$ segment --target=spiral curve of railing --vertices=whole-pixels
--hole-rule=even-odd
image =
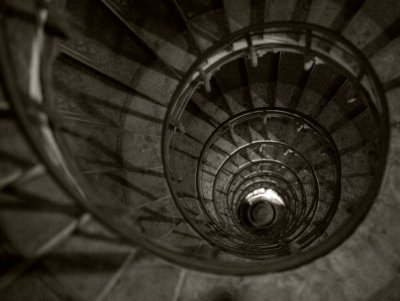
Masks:
[[[51,81],[52,63],[56,55],[55,46],[58,42],[54,35],[65,37],[62,27],[50,16],[53,12],[44,4],[28,14],[35,30],[32,34],[30,70],[27,85],[23,86],[14,79],[21,77],[21,70],[17,70],[4,15],[0,15],[0,64],[5,93],[29,142],[48,170],[69,195],[73,197],[78,205],[89,211],[103,223],[134,245],[138,245],[176,264],[207,272],[227,274],[258,274],[294,268],[326,254],[346,239],[364,218],[378,193],[385,168],[389,139],[389,130],[387,106],[381,85],[369,62],[354,46],[339,35],[319,26],[292,22],[268,23],[250,27],[228,36],[214,45],[199,58],[184,76],[171,101],[164,122],[162,146],[165,176],[176,205],[185,218],[209,245],[207,252],[194,254],[184,249],[166,245],[150,238],[135,224],[130,211],[120,204],[103,202],[101,193],[87,181],[68,150],[60,132],[60,118],[54,108]],[[191,177],[183,177],[179,173],[182,169],[174,151],[175,143],[184,141],[188,135],[181,119],[191,95],[198,89],[204,88],[210,92],[209,81],[220,67],[239,57],[247,56],[256,67],[259,58],[267,51],[292,51],[303,54],[306,62],[329,64],[356,83],[375,126],[370,145],[379,155],[371,184],[346,223],[340,222],[329,232],[340,198],[341,155],[330,134],[309,118],[283,108],[260,108],[234,116],[219,127],[229,133],[231,140],[241,140],[229,153],[218,145],[215,157],[207,159],[207,152],[214,147],[208,142],[199,151],[197,164],[185,169]],[[244,116],[256,116],[254,124],[245,126],[253,128],[281,120],[277,127],[289,128],[294,119],[293,129],[297,132],[311,129],[310,136],[324,141],[324,146],[312,139],[306,144],[301,142],[297,145],[275,140],[267,135],[261,140],[242,142],[247,137],[231,138],[236,135],[234,122]],[[208,187],[202,179],[207,164],[218,165],[218,181]],[[225,166],[230,165],[232,177],[226,178],[216,159],[223,157]],[[316,161],[308,160],[309,150],[316,148],[321,159]],[[333,180],[323,181],[326,170],[330,170]],[[189,191],[178,188],[191,180]],[[324,205],[321,191],[331,196]],[[211,206],[204,204],[207,198],[211,199]],[[249,199],[258,199],[254,206]],[[320,220],[312,219],[319,214]],[[219,257],[224,252],[227,257]],[[266,196],[265,191],[273,192]]]

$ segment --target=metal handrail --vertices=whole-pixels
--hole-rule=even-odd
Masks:
[[[234,265],[220,262],[216,265],[212,259],[189,257],[186,252],[164,246],[150,240],[144,235],[128,225],[125,208],[109,207],[101,203],[101,196],[86,182],[69,153],[63,153],[59,160],[54,160],[54,154],[49,151],[50,144],[58,141],[51,142],[45,137],[46,133],[52,133],[56,128],[56,122],[50,113],[42,106],[35,105],[33,101],[23,94],[21,88],[15,81],[18,75],[13,64],[13,54],[8,44],[6,17],[2,15],[0,19],[0,70],[6,97],[10,99],[12,108],[18,114],[18,121],[26,137],[38,156],[44,163],[49,171],[64,190],[75,200],[78,205],[87,210],[109,227],[133,244],[138,244],[148,250],[177,264],[207,272],[227,274],[256,274],[288,269],[301,265],[325,254],[340,243],[353,232],[355,228],[365,215],[376,196],[380,185],[379,181],[374,182],[369,189],[367,200],[349,223],[345,229],[334,234],[331,239],[322,243],[316,248],[289,258],[270,260],[267,265],[259,264],[238,263]],[[287,27],[291,28],[289,33],[298,32],[298,28],[307,28],[313,31],[317,31],[330,38],[333,42],[338,41],[346,45],[359,60],[365,71],[372,79],[372,83],[375,88],[380,107],[379,111],[382,129],[380,152],[382,156],[379,162],[377,173],[377,177],[382,178],[384,172],[388,149],[389,130],[387,106],[382,88],[377,76],[368,61],[356,47],[339,35],[315,25],[306,25],[301,23],[289,22],[287,23],[270,23],[248,28],[226,37],[214,46],[200,58],[199,62],[214,50],[218,49],[236,37],[243,36],[252,31],[264,28]],[[45,104],[51,102],[51,88],[50,84],[47,80],[43,82],[43,89],[47,91],[45,95]],[[50,64],[43,64],[41,71],[45,78],[50,79]],[[185,82],[190,78],[190,71],[175,94],[175,99],[179,97],[180,90],[185,89]],[[167,146],[163,143],[164,157],[164,166],[169,166]],[[45,124],[45,132],[39,130],[43,122],[42,116],[47,116],[48,120]],[[169,126],[167,117],[165,121],[164,138],[166,136]],[[168,117],[174,109],[175,103],[168,110]],[[170,175],[166,174],[168,184],[172,181]],[[193,67],[197,69],[196,62]]]
[[[377,121],[377,125],[382,125],[382,129],[385,133],[381,141],[380,150],[384,152],[380,163],[381,169],[377,171],[377,177],[381,177],[383,173],[387,152],[388,138],[387,134],[388,130],[387,118],[387,107],[384,95],[377,77],[367,60],[363,56],[361,52],[349,42],[341,37],[337,38],[336,34],[317,26],[291,22],[287,23],[279,22],[266,24],[251,27],[244,29],[224,39],[216,46],[212,47],[201,56],[191,68],[174,94],[173,101],[168,109],[164,125],[163,142],[163,156],[164,166],[167,167],[166,172],[167,180],[171,190],[173,190],[173,185],[171,181],[168,181],[168,171],[170,161],[168,151],[168,144],[174,141],[167,133],[170,125],[173,127],[178,121],[192,93],[201,86],[201,74],[197,72],[202,65],[223,49],[228,49],[238,40],[251,39],[251,36],[256,36],[258,32],[263,32],[264,26],[279,27],[278,33],[282,33],[282,28],[291,27],[287,33],[301,32],[306,29],[308,33],[316,31],[333,40],[332,47],[335,47],[335,42],[339,41],[345,45],[347,50],[353,54],[360,67],[358,73],[352,74],[344,69],[337,61],[319,52],[312,49],[307,49],[308,53],[326,59],[326,62],[338,68],[342,74],[344,74],[353,81],[358,82],[363,78],[367,77],[369,79],[374,95],[369,94],[371,87],[367,90],[361,82],[359,88],[361,93],[363,93],[371,113]],[[241,49],[235,52],[232,47],[222,58],[202,68],[202,74],[207,73],[211,74],[216,70],[228,62],[236,58],[245,56],[246,49]],[[369,208],[377,191],[373,192],[377,185],[369,190],[368,197],[369,201],[363,203],[364,208],[361,210],[365,213],[359,215],[358,222],[365,215]],[[340,235],[336,233],[333,238],[346,237],[351,234],[355,227],[355,223],[352,223],[353,230],[346,227],[342,229]],[[329,251],[328,247],[324,247],[320,250],[315,250],[312,256],[310,252],[304,258],[317,257]],[[329,241],[320,242],[322,246],[331,246],[340,244],[342,242],[331,238]],[[280,44],[270,46],[284,46],[285,49],[291,48],[301,52],[305,49],[301,46],[285,45]],[[332,197],[332,199],[340,199],[340,189]],[[339,166],[338,180],[340,184],[340,163]],[[326,215],[330,217],[333,211],[328,211]],[[310,233],[317,235],[315,231]],[[375,101],[370,101],[372,97]],[[179,202],[176,203],[179,208]]]
[[[334,163],[337,171],[335,181],[337,184],[335,195],[336,200],[340,198],[340,160],[338,151],[332,138],[326,130],[316,122],[301,114],[285,109],[258,109],[247,111],[232,117],[218,127],[209,138],[206,142],[200,154],[197,170],[198,172],[197,177],[197,188],[200,199],[200,204],[203,205],[201,189],[199,182],[201,166],[205,155],[211,144],[221,135],[223,130],[231,125],[246,121],[251,118],[271,115],[294,119],[307,125],[318,133],[321,137],[327,141],[332,149]],[[308,160],[296,149],[282,142],[270,141],[266,142],[256,142],[241,146],[221,163],[220,168],[214,178],[218,178],[219,173],[229,161],[229,158],[231,158],[250,146],[256,147],[260,145],[266,144],[279,145],[288,149],[300,155],[306,161]],[[215,181],[213,190],[215,191],[216,182]],[[314,170],[311,166],[309,170]],[[317,179],[316,175],[313,179]],[[204,206],[201,207],[205,210]]]

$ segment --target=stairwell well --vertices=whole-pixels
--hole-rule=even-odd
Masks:
[[[400,138],[399,133],[398,78],[400,5],[395,1],[295,1],[119,1],[83,1],[69,0],[46,3],[5,1],[0,5],[1,27],[0,162],[1,300],[399,300],[400,243],[398,186]],[[266,185],[287,191],[297,182],[301,182],[306,196],[299,206],[288,207],[295,212],[312,212],[314,198],[319,200],[313,221],[328,221],[320,234],[312,224],[304,226],[303,241],[276,240],[278,246],[269,247],[275,237],[253,228],[259,225],[239,203],[247,195]],[[286,33],[250,31],[252,38],[241,40],[248,27],[272,21],[289,21],[322,26],[350,41],[362,53],[377,74],[389,108],[389,120],[383,120],[378,97],[368,106],[369,95],[375,95],[366,78],[351,78],[358,65],[333,45],[295,30]],[[367,215],[345,241],[328,252],[318,253],[318,247],[355,219],[363,209]],[[389,152],[382,178],[379,171],[386,135],[385,123],[390,123]],[[325,51],[343,70],[313,56],[307,49]],[[310,170],[298,157],[289,157],[298,148],[311,164]],[[225,48],[215,46],[242,29],[236,44],[229,39]],[[371,209],[366,203],[368,187],[376,187]],[[245,222],[224,216],[237,211],[244,212]],[[291,265],[311,248],[310,260]],[[41,68],[34,67],[35,54],[43,51]],[[279,234],[284,224],[279,224],[280,208],[273,210]],[[40,20],[47,41],[40,51]],[[234,52],[238,55],[221,64],[224,53]],[[41,78],[43,96],[35,86],[34,78]],[[62,167],[63,158],[68,158],[75,166]],[[266,51],[261,44],[280,44]],[[301,51],[288,51],[288,45],[301,47]],[[316,135],[320,124],[328,133]],[[311,175],[315,168],[318,180],[316,185]],[[332,163],[337,151],[341,164]],[[303,229],[300,219],[292,229]],[[305,237],[318,237],[307,245]],[[255,118],[241,121],[245,113]],[[208,227],[209,221],[216,221],[216,228]],[[316,126],[305,123],[308,119],[316,121]],[[236,200],[231,204],[214,200]],[[359,82],[372,91],[360,89]],[[220,233],[235,234],[228,239]],[[302,193],[293,186],[293,195]],[[49,18],[42,17],[48,7]],[[334,193],[340,187],[340,197]]]

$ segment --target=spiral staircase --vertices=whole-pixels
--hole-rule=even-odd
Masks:
[[[1,246],[0,300],[396,300],[400,300],[400,227],[398,223],[400,204],[398,193],[400,108],[396,99],[399,94],[400,58],[400,4],[395,1],[354,0],[350,1],[266,0],[185,1],[56,0],[52,1],[1,1],[0,6],[0,65],[1,69],[0,120],[0,212]]]

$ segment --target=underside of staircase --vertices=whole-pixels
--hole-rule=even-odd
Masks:
[[[5,1],[0,3],[0,300],[219,300],[400,300],[400,64],[400,2],[393,0],[202,0],[99,0]]]

